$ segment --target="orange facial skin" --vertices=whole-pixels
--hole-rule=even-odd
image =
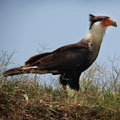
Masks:
[[[111,26],[113,23],[114,22],[115,22],[113,19],[109,18],[105,19],[107,20],[102,21],[102,25],[105,27]]]

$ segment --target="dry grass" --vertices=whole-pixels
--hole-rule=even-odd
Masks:
[[[2,73],[6,68],[10,61],[10,57],[6,57],[2,55],[1,59],[0,68],[0,120],[119,120],[120,118],[120,70],[118,65],[119,61],[119,59],[115,59],[110,62],[111,63],[110,67],[105,65],[101,65],[95,64],[87,71],[82,75],[80,82],[80,92],[78,97],[74,96],[74,94],[72,90],[68,89],[69,94],[68,98],[65,94],[64,91],[60,88],[53,89],[52,85],[45,85],[40,84],[39,76],[25,76],[25,75],[6,78],[2,76]]]

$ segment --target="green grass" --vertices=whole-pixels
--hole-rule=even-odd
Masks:
[[[55,80],[51,80],[54,78],[49,78],[51,82],[51,84],[50,85],[46,84],[41,84],[41,80],[40,76],[34,76],[24,75],[6,78],[2,76],[2,72],[6,69],[7,66],[10,62],[10,58],[8,61],[8,57],[3,56],[5,57],[1,57],[0,70],[0,120],[119,120],[120,118],[120,70],[118,65],[119,61],[119,59],[115,60],[115,59],[111,61],[109,65],[104,65],[94,64],[89,70],[82,74],[80,81],[80,91],[78,97],[75,96],[73,90],[68,89],[68,96],[66,96],[66,95],[62,89],[63,88],[57,87],[55,89]],[[53,88],[54,85],[54,90]]]

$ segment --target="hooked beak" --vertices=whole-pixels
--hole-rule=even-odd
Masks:
[[[117,25],[116,21],[113,21],[112,24],[112,26],[117,27]]]

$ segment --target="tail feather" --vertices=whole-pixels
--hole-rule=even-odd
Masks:
[[[3,72],[3,76],[8,77],[6,76],[11,76],[15,75],[24,74],[27,72],[24,68],[23,70],[23,67],[17,67],[15,68],[9,69]]]
[[[31,67],[30,67],[20,66],[22,67],[18,67],[10,69],[9,69],[3,72],[3,76],[5,77],[10,76],[24,74],[28,74],[30,73],[35,74],[41,74],[52,73],[56,74],[54,73],[58,73],[58,71],[51,71],[45,70],[41,70],[35,66]]]

